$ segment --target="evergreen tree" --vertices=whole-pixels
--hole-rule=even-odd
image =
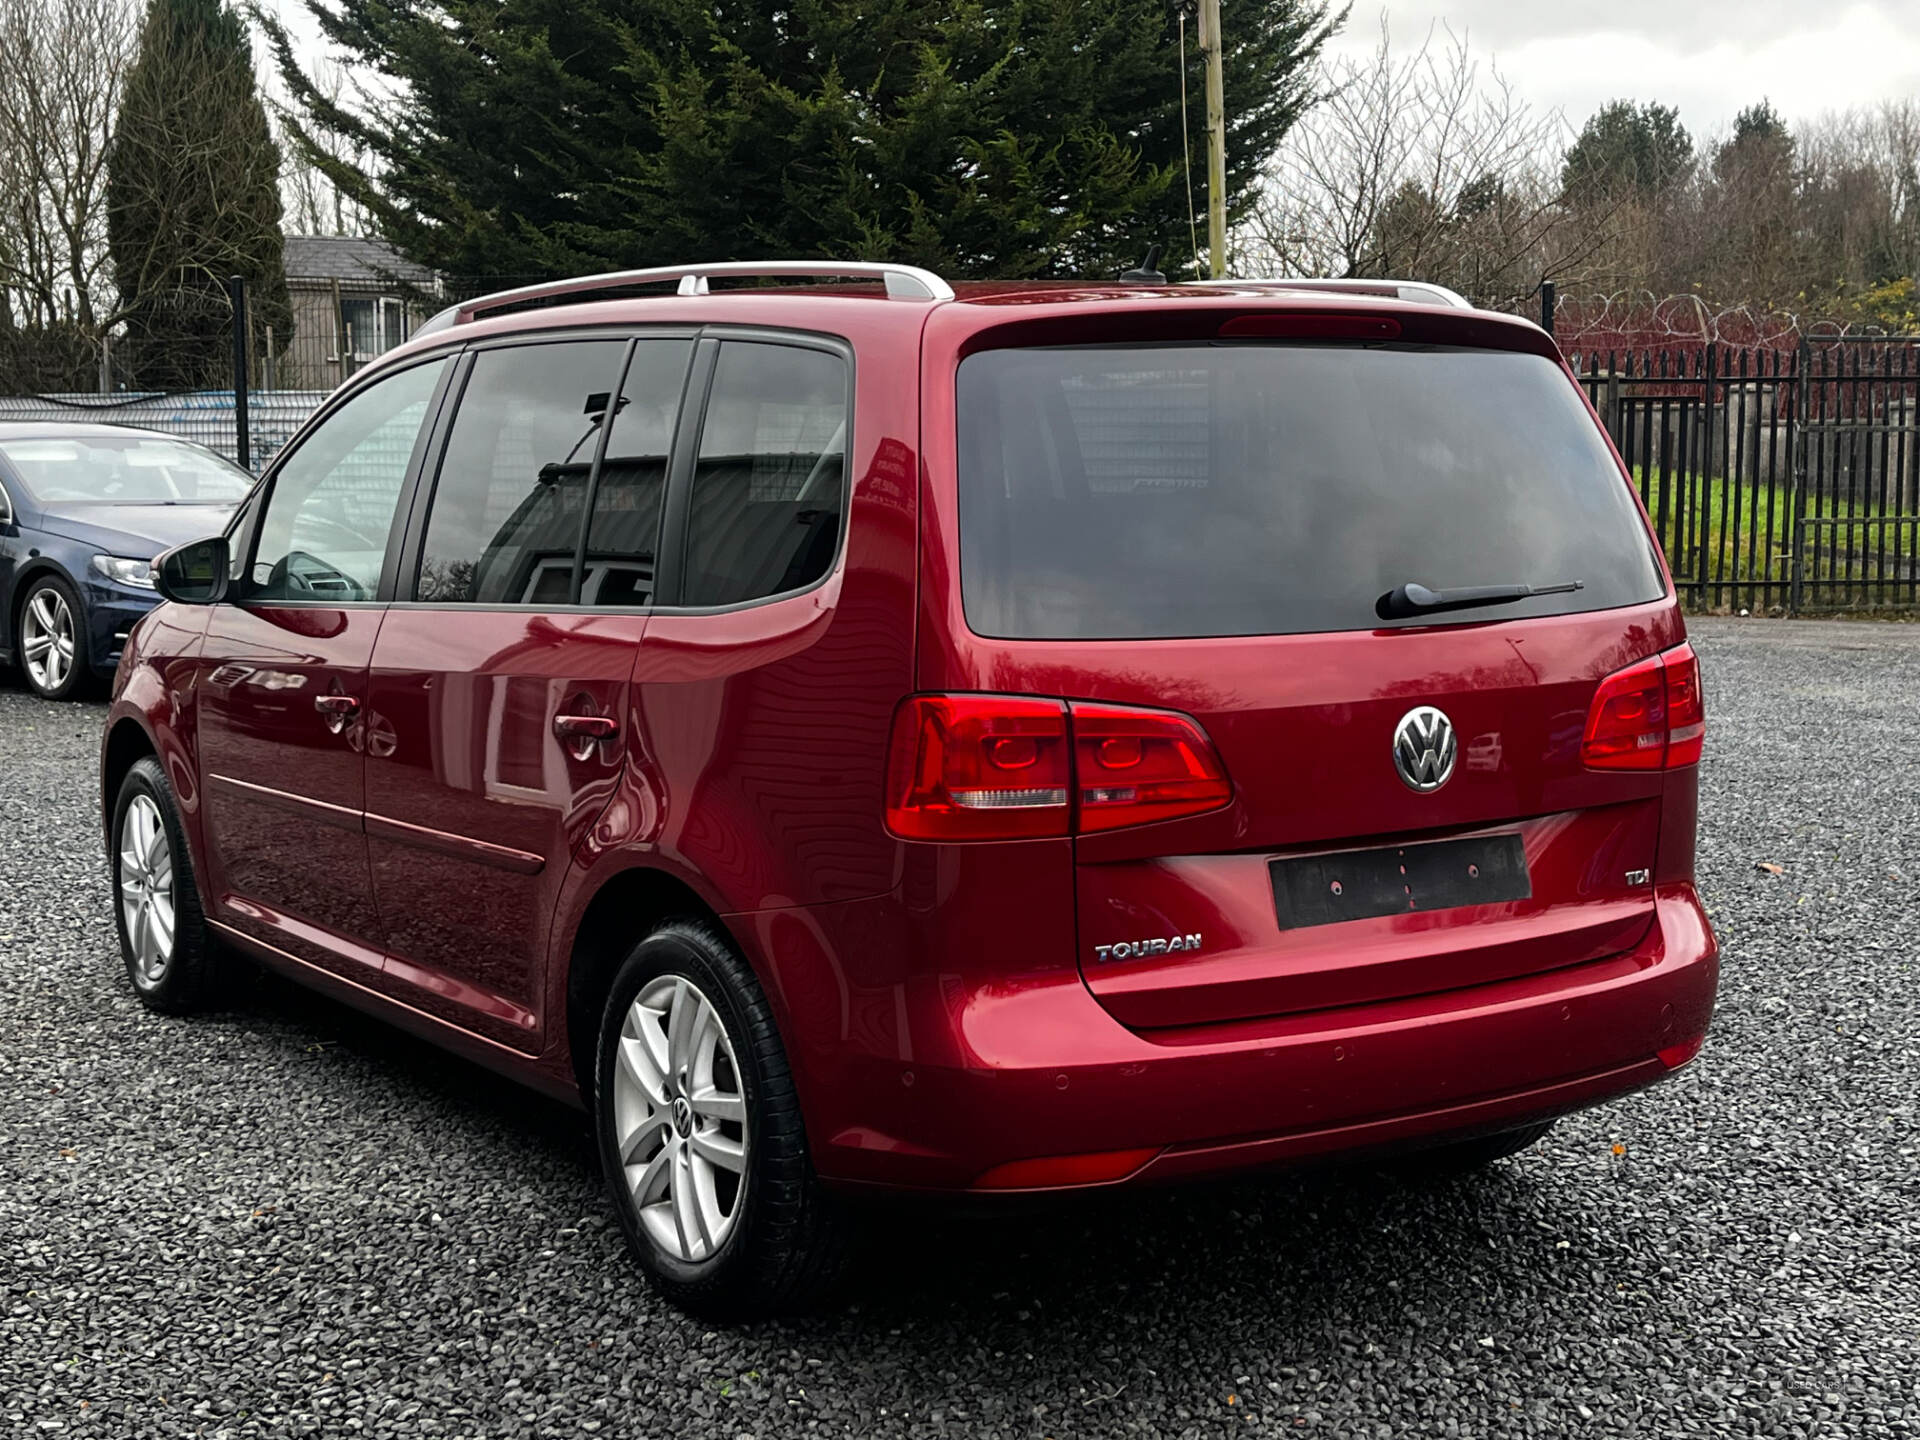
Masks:
[[[282,30],[264,21],[302,115],[292,128],[298,144],[408,258],[456,274],[539,275],[697,259],[882,258],[919,263],[956,276],[1112,275],[1161,241],[1173,270],[1190,255],[1175,9],[1163,0],[977,0],[940,6],[916,0],[720,0],[441,0],[430,8],[373,0],[306,0],[326,36],[349,61],[391,77],[390,96],[355,108],[330,102],[303,75]],[[1339,20],[1325,0],[1223,0],[1230,220],[1249,210],[1261,166],[1310,100],[1312,61]],[[1197,204],[1204,214],[1203,74],[1191,22],[1186,29]],[[316,140],[332,134],[376,158],[369,174],[332,162]]]
[[[1794,158],[1795,143],[1788,126],[1768,100],[1744,108],[1736,117],[1731,137],[1722,144],[1715,157],[1714,169],[1717,179],[1727,180],[1741,170],[1785,173]]]
[[[1693,144],[1675,109],[1652,102],[1639,107],[1624,99],[1608,104],[1589,118],[1563,160],[1562,189],[1571,199],[1617,200],[1628,196],[1647,201],[1689,173],[1693,162]]]
[[[258,348],[269,325],[283,347],[291,328],[280,225],[279,152],[256,87],[246,25],[224,0],[150,0],[136,61],[128,73],[109,158],[109,251],[127,333],[126,352],[140,386],[172,390],[226,385],[231,375],[231,311],[225,281],[236,273],[248,281],[252,333]]]
[[[1802,228],[1796,194],[1795,139],[1771,104],[1763,100],[1737,115],[1731,136],[1714,155],[1712,203],[1717,219],[1717,243],[1743,280],[1748,299],[1775,304],[1797,303],[1796,282],[1810,272],[1829,282],[1831,257],[1812,252],[1806,242],[1812,238]]]

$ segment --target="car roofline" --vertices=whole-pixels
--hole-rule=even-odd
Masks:
[[[607,272],[514,288],[470,298],[440,311],[416,328],[408,340],[425,338],[523,307],[547,308],[601,300],[707,296],[714,280],[762,280],[807,281],[878,280],[885,299],[935,305],[1026,288],[1040,290],[1052,285],[1106,298],[1148,293],[1165,295],[1193,287],[1232,292],[1326,294],[1359,299],[1383,299],[1469,310],[1477,307],[1457,292],[1434,282],[1396,279],[1247,277],[1181,282],[1175,285],[1131,286],[1123,281],[972,281],[962,293],[941,276],[920,267],[886,262],[795,260],[790,259],[677,265]],[[755,290],[755,294],[820,293],[815,286],[799,284]],[[656,295],[617,295],[612,292],[659,287]]]

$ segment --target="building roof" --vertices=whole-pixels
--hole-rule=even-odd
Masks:
[[[406,260],[382,240],[357,237],[288,235],[284,242],[284,267],[289,284],[338,281],[342,286],[390,289],[398,282],[420,288],[431,288],[438,279],[431,269]]]

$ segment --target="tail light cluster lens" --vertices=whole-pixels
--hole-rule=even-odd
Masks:
[[[888,765],[886,824],[901,838],[942,841],[1058,837],[1198,814],[1227,805],[1233,790],[1213,746],[1195,722],[1183,715],[1149,709],[1063,702],[1029,697],[971,694],[912,696],[895,715]]]
[[[1676,768],[1699,763],[1703,753],[1705,725],[1704,697],[1698,661],[1690,646],[1684,644],[1662,656],[1667,681],[1668,737],[1667,768]]]
[[[1588,768],[1642,770],[1672,769],[1698,764],[1703,750],[1705,712],[1698,661],[1689,644],[1644,659],[1603,679],[1590,708],[1582,745],[1582,760]]]
[[[887,795],[887,826],[902,838],[952,840],[1056,836],[1067,834],[1072,770],[1065,706],[1059,702],[1033,698],[974,695],[935,695],[910,698],[897,712],[891,738]]]
[[[1197,724],[1183,715],[1113,706],[1075,703],[1070,705],[1079,800],[1079,829],[1084,832],[1110,829],[1205,812],[1227,804],[1232,787],[1211,744]]]

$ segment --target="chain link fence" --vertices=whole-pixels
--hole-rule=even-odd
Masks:
[[[366,269],[340,277],[289,281],[291,325],[253,325],[244,366],[244,400],[240,399],[242,371],[233,347],[234,310],[230,301],[213,300],[207,313],[190,316],[178,344],[129,336],[123,330],[98,336],[74,320],[29,321],[35,310],[0,289],[0,422],[103,423],[153,429],[204,445],[232,461],[241,458],[240,414],[244,404],[247,465],[258,474],[332,391],[390,349],[405,342],[425,319],[447,304],[550,277],[522,276],[427,277]]]

